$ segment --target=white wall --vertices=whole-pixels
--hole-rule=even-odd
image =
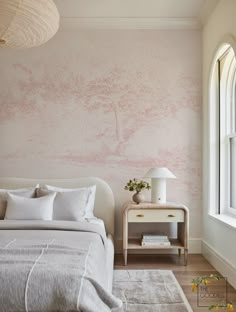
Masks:
[[[209,140],[208,142],[209,134],[209,80],[213,57],[217,49],[223,38],[229,35],[236,37],[236,20],[235,16],[236,8],[236,0],[221,0],[205,26],[203,32],[203,95],[204,133],[204,161],[203,170],[204,174],[203,181],[203,203],[204,207],[203,222],[204,226],[203,241],[203,253],[206,257],[224,276],[228,277],[230,282],[236,287],[236,250],[235,246],[236,236],[236,228],[234,229],[223,223],[208,216],[209,206],[209,183],[207,174],[209,166]]]

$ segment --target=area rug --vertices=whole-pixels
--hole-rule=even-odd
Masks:
[[[113,294],[122,300],[124,308],[124,312],[193,312],[183,292],[172,271],[166,270],[114,270],[113,290]]]

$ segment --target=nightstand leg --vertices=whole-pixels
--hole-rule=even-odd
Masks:
[[[127,263],[127,249],[123,249],[123,254],[124,264],[126,267]]]
[[[187,265],[188,255],[188,249],[184,249],[184,265],[186,266]]]
[[[178,248],[178,254],[180,258],[181,255],[181,248]]]

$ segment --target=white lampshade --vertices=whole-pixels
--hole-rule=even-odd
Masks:
[[[160,167],[162,168],[153,168],[149,169],[149,170],[145,175],[145,177],[150,178],[162,178],[166,179],[171,178],[176,178],[176,177],[169,169],[165,167]]]
[[[151,178],[151,199],[153,203],[157,203],[161,204],[166,203],[166,179],[175,178],[177,177],[167,168],[163,167],[161,168],[152,168],[146,173],[145,177],[147,178]]]
[[[38,46],[43,44],[55,35],[59,27],[59,13],[56,6],[52,0],[0,0],[0,47],[27,48]]]

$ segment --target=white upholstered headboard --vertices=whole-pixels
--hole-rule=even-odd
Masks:
[[[114,198],[113,193],[109,185],[103,180],[99,178],[93,177],[83,177],[85,178],[65,179],[36,179],[14,178],[0,178],[0,189],[13,189],[29,187],[34,186],[37,184],[47,184],[67,188],[74,188],[86,186],[96,185],[96,194],[94,214],[97,217],[103,219],[105,224],[107,233],[114,235],[114,219],[115,211]]]

